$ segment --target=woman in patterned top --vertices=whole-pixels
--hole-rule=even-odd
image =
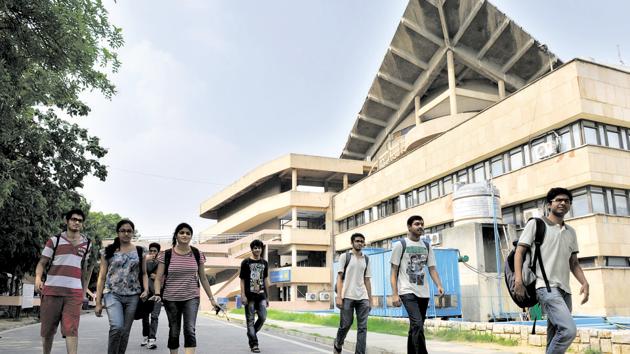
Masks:
[[[131,242],[135,232],[134,224],[129,220],[120,220],[116,228],[118,237],[114,238],[114,242],[101,251],[100,269],[97,283],[96,304],[95,315],[100,318],[104,307],[107,312],[110,325],[108,347],[108,354],[118,354],[125,353],[127,346],[130,332],[139,300],[146,300],[148,292],[148,278],[146,272],[146,264],[143,249],[136,246]]]
[[[154,283],[155,295],[150,299],[156,301],[162,301],[168,318],[169,328],[168,348],[171,354],[178,354],[180,332],[183,318],[184,345],[186,354],[196,353],[196,337],[195,332],[196,318],[200,300],[200,291],[199,286],[200,282],[213,306],[218,306],[212,294],[204,269],[205,257],[203,253],[190,245],[193,232],[192,227],[186,223],[181,223],[176,227],[173,237],[172,248],[161,252],[158,256],[158,266]],[[164,282],[160,281],[165,277]]]

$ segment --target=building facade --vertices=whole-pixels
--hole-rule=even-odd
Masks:
[[[351,233],[361,232],[371,246],[389,248],[392,241],[406,233],[405,219],[414,214],[421,214],[437,246],[457,248],[471,259],[460,267],[465,319],[492,320],[515,311],[501,284],[501,260],[529,217],[544,214],[543,198],[550,187],[562,186],[574,192],[574,202],[567,222],[577,229],[580,262],[591,285],[591,300],[581,307],[575,293],[574,313],[606,315],[630,315],[630,306],[621,294],[630,274],[630,70],[577,59],[564,63],[487,1],[438,1],[410,0],[339,159],[289,155],[261,166],[201,205],[200,215],[218,222],[203,233],[209,242],[218,242],[227,232],[243,235],[228,243],[209,246],[221,258],[233,259],[248,256],[244,244],[255,237],[269,242],[268,259],[275,272],[273,300],[307,308],[326,307],[322,295],[331,291],[333,255],[348,248]],[[454,208],[454,195],[465,184],[490,182],[498,191],[498,212],[491,218],[461,220]],[[234,283],[227,280],[220,286],[224,294],[234,294]],[[316,294],[317,301],[300,302],[307,294]],[[320,188],[305,193],[298,186]]]

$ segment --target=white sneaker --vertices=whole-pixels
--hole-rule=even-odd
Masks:
[[[143,339],[140,345],[142,346],[146,346],[147,345],[149,341],[148,337],[143,337]]]
[[[156,349],[157,347],[156,342],[155,344],[156,340],[154,339],[149,339],[148,341],[147,348],[150,349]]]

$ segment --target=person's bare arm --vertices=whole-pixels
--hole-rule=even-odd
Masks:
[[[342,291],[343,289],[343,277],[341,272],[337,273],[336,290],[336,297],[335,304],[337,308],[342,309],[343,305]]]
[[[141,263],[141,270],[143,275],[142,279],[143,283],[143,291],[140,296],[140,297],[143,301],[147,299],[149,292],[149,281],[148,276],[146,270],[147,270],[146,261],[146,257],[143,257]]]
[[[390,280],[392,292],[392,296],[393,306],[397,307],[401,306],[401,302],[398,293],[397,284],[398,276],[398,272],[399,266],[394,264],[391,264],[391,269]]]
[[[241,278],[240,281],[241,299],[241,301],[243,305],[247,305],[248,301],[246,296],[245,287],[245,280]]]
[[[105,282],[108,269],[108,263],[104,255],[101,256],[97,285],[95,300],[95,313],[97,317],[102,317],[102,308],[103,310],[102,299]]]
[[[429,273],[434,283],[437,286],[438,292],[440,296],[444,295],[444,291],[439,274],[435,266],[430,266],[429,269]]]
[[[42,279],[44,270],[46,266],[50,260],[50,258],[45,256],[41,256],[37,264],[36,269],[35,286],[35,290],[39,293],[43,292],[43,287],[44,283]]]
[[[528,250],[526,246],[522,245],[518,245],[515,251],[514,258],[514,269],[515,285],[514,292],[517,299],[521,300],[525,298],[525,287],[523,283],[522,276],[522,270],[523,262],[525,255]]]
[[[364,283],[367,290],[368,296],[368,300],[371,308],[372,302],[372,296],[371,281],[370,277],[364,277]]]
[[[581,286],[580,293],[583,297],[581,304],[585,304],[589,299],[589,284],[579,263],[576,253],[573,253],[570,258],[569,263],[570,261],[570,269],[576,279],[580,282]]]

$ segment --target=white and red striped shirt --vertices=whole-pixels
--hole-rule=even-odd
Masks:
[[[88,241],[84,235],[81,235],[81,241],[75,246],[66,238],[66,232],[63,232],[60,237],[58,245],[50,268],[48,272],[42,294],[54,296],[79,296],[83,298],[81,274],[82,276],[81,262],[85,253],[90,251],[87,249]],[[53,249],[57,241],[56,235],[47,240],[42,255],[49,258],[53,257]]]
[[[162,299],[169,301],[186,301],[200,296],[198,272],[198,265],[192,251],[190,253],[183,255],[178,254],[175,250],[172,250],[168,273],[164,282],[164,289],[162,292]],[[161,251],[157,258],[159,263],[165,263],[165,253]],[[200,264],[205,264],[206,259],[203,253],[200,251]]]

